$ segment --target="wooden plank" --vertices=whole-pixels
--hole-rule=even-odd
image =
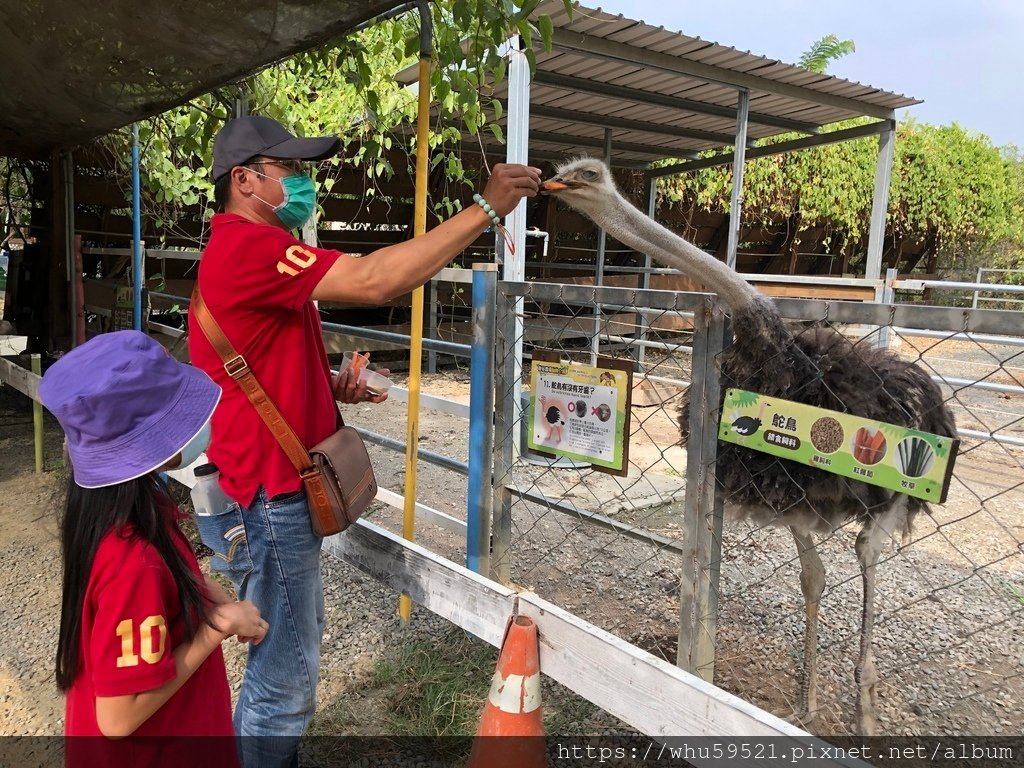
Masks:
[[[538,626],[540,637],[540,664],[542,672],[585,698],[598,703],[610,713],[646,734],[671,736],[692,735],[739,735],[752,737],[807,736],[806,732],[707,682],[593,625],[532,593],[519,593],[519,612],[533,619]]]
[[[758,283],[755,287],[762,293],[772,296],[819,299],[869,301],[874,301],[874,289],[867,286],[828,286],[800,285],[786,285],[766,283]]]
[[[413,217],[413,205],[399,198],[388,198],[374,197],[359,199],[351,199],[327,196],[321,200],[324,211],[322,221],[355,222],[362,224],[390,224],[409,225]]]
[[[520,592],[519,613],[531,618],[538,626],[541,671],[640,731],[656,738],[701,737],[793,739],[791,746],[807,748],[813,744],[819,754],[828,743],[773,715],[638,648],[531,593]],[[743,756],[727,760],[730,766],[760,766],[763,760]],[[822,766],[868,766],[858,760],[835,760],[824,756]],[[695,765],[721,766],[723,762],[712,755],[703,759],[698,755],[687,760]],[[790,743],[774,742],[778,749],[786,749]]]
[[[513,591],[362,519],[346,532],[326,539],[324,549],[397,590],[409,594],[413,601],[446,618],[494,646],[500,648],[508,618],[517,612],[535,621],[540,639],[541,671],[641,731],[656,737],[697,736],[811,739],[810,734],[709,683],[703,681],[530,593]],[[729,762],[736,765],[755,765],[754,760]]]
[[[97,205],[108,208],[118,209],[132,207],[130,192],[121,188],[116,177],[76,175],[74,181],[74,195],[76,205]]]
[[[538,626],[541,671],[644,733],[657,737],[685,736],[810,738],[809,734],[739,698],[705,682],[530,593],[516,591],[488,579],[368,521],[360,520],[345,532],[325,539],[325,550],[399,592],[405,592],[417,604],[445,618],[493,646],[500,647],[509,617],[517,613],[530,617]],[[855,765],[827,761],[823,765]]]
[[[385,246],[405,241],[409,239],[407,228],[397,230],[320,230],[321,247],[334,249],[344,252],[365,254]]]
[[[35,401],[40,402],[38,390],[41,377],[7,359],[0,358],[0,380]]]
[[[360,520],[343,533],[324,539],[325,550],[393,588],[410,596],[413,602],[449,620],[495,647],[500,647],[508,620],[514,611],[516,593],[432,552],[389,531],[364,520]]]

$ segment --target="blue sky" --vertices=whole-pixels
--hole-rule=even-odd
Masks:
[[[855,41],[856,52],[831,64],[830,74],[921,99],[925,103],[897,113],[901,117],[908,113],[927,123],[945,124],[956,122],[965,128],[988,134],[997,145],[1013,143],[1024,148],[1024,0],[841,0],[732,0],[723,3],[687,0],[585,0],[584,5],[603,10],[794,64],[816,39],[830,33]]]

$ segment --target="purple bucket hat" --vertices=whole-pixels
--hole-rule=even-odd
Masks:
[[[208,422],[221,396],[221,389],[203,371],[175,360],[160,344],[139,331],[121,331],[103,334],[65,354],[45,372],[38,391],[43,404],[56,416],[66,435],[76,484],[87,489],[108,486],[143,476],[169,462]]]

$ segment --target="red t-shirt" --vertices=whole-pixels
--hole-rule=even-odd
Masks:
[[[259,383],[307,448],[323,440],[336,429],[336,408],[319,317],[310,297],[316,286],[341,254],[335,251],[307,246],[279,227],[256,223],[234,214],[216,214],[211,221],[212,234],[200,260],[198,282],[208,308],[230,342],[245,359]],[[189,311],[189,346],[192,363],[207,372],[224,392],[212,420],[212,443],[206,455],[219,468],[222,487],[229,496],[247,508],[262,485],[271,497],[301,489],[298,473],[240,387],[225,372],[222,361]]]
[[[185,629],[177,587],[163,558],[149,542],[132,537],[130,528],[121,535],[111,529],[100,542],[90,573],[83,604],[78,675],[66,697],[65,732],[67,737],[102,736],[96,720],[96,698],[142,693],[159,687],[176,677],[175,649],[185,641]],[[146,737],[164,737],[163,748],[169,746],[166,737],[233,736],[230,693],[222,651],[219,645],[176,693],[125,741],[101,739],[69,739],[67,753],[68,762],[80,765],[93,764],[100,753],[145,752]],[[178,510],[168,509],[168,520],[175,545],[198,580],[203,576],[189,544],[172,518]],[[225,754],[232,754],[233,738],[218,739]],[[149,749],[160,749],[158,742],[151,739]]]

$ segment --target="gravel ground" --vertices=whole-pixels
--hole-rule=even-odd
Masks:
[[[948,502],[933,508],[933,517],[919,516],[910,541],[883,554],[877,581],[875,655],[880,674],[879,730],[893,735],[946,734],[1018,735],[1024,731],[1024,654],[1018,640],[1024,622],[1024,526],[1019,511],[1024,501],[1024,449],[968,441],[957,464]],[[515,503],[513,581],[666,659],[675,660],[679,609],[678,589],[681,558],[670,546],[645,544],[536,504]],[[788,532],[728,526],[724,540],[715,683],[783,717],[792,712],[804,625],[795,548]],[[648,444],[633,454],[649,471],[621,479],[592,472],[526,467],[516,469],[513,482],[521,490],[539,490],[679,542],[681,538],[685,453],[676,445],[675,404],[666,408],[634,409],[634,443],[640,433]],[[861,581],[853,546],[857,530],[843,529],[820,544],[827,575],[819,634],[820,699],[824,708],[815,729],[822,734],[850,734],[853,722],[853,668],[859,644]],[[925,360],[942,375],[1010,382],[1021,379],[1018,347],[982,349],[971,342],[928,342]],[[1024,424],[1024,396],[973,390],[956,394],[957,419],[966,426],[985,429],[1007,424],[1011,436]],[[457,516],[464,516],[464,496],[452,497],[453,473],[425,465],[420,472],[420,500]],[[424,414],[420,427],[429,447],[464,460],[467,440],[456,419],[438,414]],[[464,544],[449,534],[424,527],[417,536],[451,559],[464,558]],[[465,377],[450,373],[427,381],[426,390],[449,397],[465,396]],[[380,454],[381,483],[398,488],[403,472],[399,461]],[[374,418],[373,428],[402,438],[403,419]],[[375,521],[397,530],[401,520],[393,510],[378,510]],[[907,341],[901,351],[914,358],[922,353]]]
[[[31,413],[22,397],[8,388],[0,387],[0,544],[6,561],[0,572],[0,681],[0,736],[51,736],[63,734],[63,701],[53,683],[54,640],[43,642],[39,638],[56,638],[60,612],[60,557],[56,513],[63,481],[58,465],[62,436],[56,423],[47,416],[45,451],[48,471],[38,476],[33,469]],[[404,626],[397,616],[398,593],[327,554],[323,559],[327,627],[324,638],[317,713],[310,731],[318,734],[378,736],[386,733],[388,691],[375,691],[368,683],[374,669],[400,643],[453,637],[467,643],[467,638],[449,622],[415,605],[410,623]],[[543,690],[546,713],[563,712],[561,720],[580,733],[632,733],[624,725],[548,679]],[[223,646],[233,693],[236,697],[244,667],[244,646],[231,642]],[[59,742],[45,740],[32,744],[41,765],[59,761]],[[364,765],[387,765],[378,758]]]
[[[1019,642],[1024,606],[1024,526],[1021,517],[1024,451],[982,447],[960,456],[949,504],[936,509],[934,520],[920,519],[911,546],[884,554],[879,571],[875,649],[881,677],[880,730],[893,734],[1020,734],[1024,729],[1024,653]],[[0,539],[7,561],[0,574],[4,598],[0,624],[0,676],[4,681],[0,713],[4,734],[54,734],[62,732],[62,703],[52,685],[53,644],[37,640],[54,636],[59,616],[59,560],[53,516],[54,473],[37,476],[32,472],[31,420],[20,396],[0,388]],[[513,580],[657,654],[675,660],[680,556],[668,545],[653,546],[530,504],[516,504]],[[793,543],[784,531],[728,528],[725,540],[716,670],[717,684],[781,715],[789,714],[801,644],[802,610]],[[396,620],[397,594],[346,565],[324,557],[328,620],[319,711],[346,723],[344,732],[373,733],[372,716],[345,718],[345,707],[373,707],[361,694],[371,668],[405,632],[434,638],[451,626],[420,608],[407,628]],[[516,484],[562,495],[579,506],[598,510],[677,542],[681,538],[684,453],[675,443],[674,404],[667,408],[635,410],[634,434],[639,428],[646,442],[635,454],[649,470],[645,480],[531,467],[517,470]],[[860,582],[852,547],[855,532],[842,530],[821,545],[828,576],[820,633],[822,733],[848,733],[852,723],[852,679],[859,621]],[[442,511],[465,518],[465,479],[434,465],[420,463],[419,500]],[[427,412],[419,419],[422,446],[465,461],[468,448],[465,422],[449,415]],[[405,405],[391,401],[380,406],[352,408],[345,414],[351,423],[404,439]],[[453,560],[465,560],[464,541],[447,532],[421,524],[417,538]],[[458,371],[424,378],[424,391],[467,401],[468,377]],[[400,492],[405,475],[401,457],[372,447],[380,485]],[[980,408],[1024,413],[1024,397],[968,392],[978,424],[985,424]],[[943,358],[978,354],[976,375],[943,362],[946,375],[982,378],[983,355],[967,348],[941,348]],[[373,521],[397,530],[401,514],[379,504],[371,514]],[[599,715],[583,724],[588,732],[623,729],[614,718]],[[231,680],[241,680],[242,648],[226,645]],[[59,431],[49,424],[46,453],[49,462],[60,456]],[[556,707],[565,690],[552,685],[550,695]]]

